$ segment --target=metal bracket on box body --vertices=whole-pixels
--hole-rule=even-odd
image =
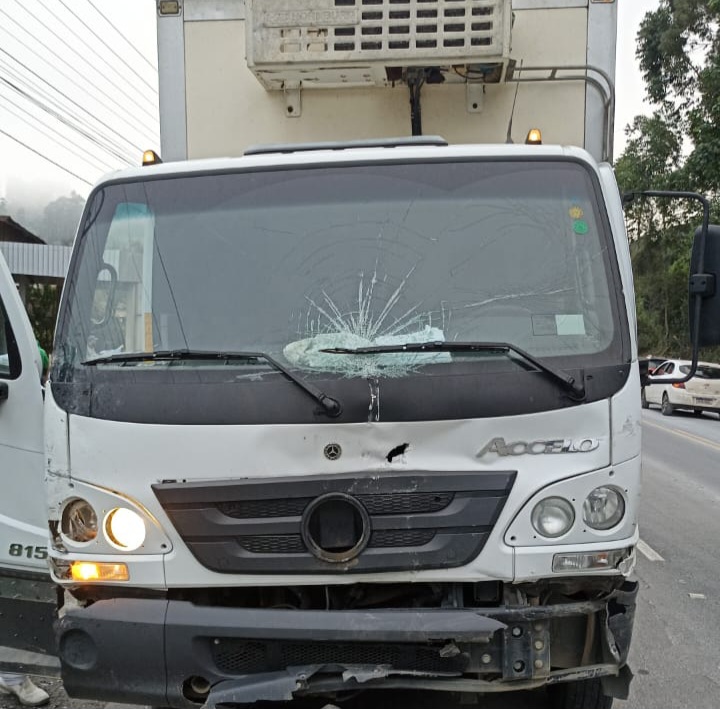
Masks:
[[[484,83],[467,81],[466,86],[466,107],[468,113],[480,113],[483,111],[484,103]]]
[[[289,118],[299,118],[302,114],[302,87],[301,82],[285,82],[283,90],[285,101],[285,115]]]

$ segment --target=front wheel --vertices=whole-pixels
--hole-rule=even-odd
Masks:
[[[697,410],[697,409],[693,411],[694,416],[696,417],[700,417],[704,414],[703,410]]]
[[[641,405],[643,409],[649,409],[649,404],[646,398],[645,389],[646,388],[642,388],[641,391]]]
[[[564,683],[560,683],[549,688],[549,692],[552,709],[611,709],[613,702],[613,698],[605,695],[602,690],[601,682],[598,678],[592,680]]]
[[[663,393],[661,407],[661,413],[665,416],[669,416],[673,415],[674,411],[674,406],[670,403],[668,398],[667,393]]]

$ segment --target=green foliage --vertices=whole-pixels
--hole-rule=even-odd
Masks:
[[[59,305],[60,289],[56,284],[33,284],[28,288],[26,306],[35,335],[42,348],[49,354],[52,350],[55,324]]]
[[[717,221],[720,214],[718,195],[720,191],[720,0],[660,0],[659,7],[645,16],[638,34],[637,54],[646,84],[647,94],[655,109],[651,117],[638,116],[626,130],[628,141],[624,154],[616,161],[616,173],[621,190],[672,189],[699,192],[708,196],[714,207],[711,221]],[[658,199],[636,201],[625,210],[635,278],[640,352],[661,356],[687,356],[690,350],[689,335],[687,283],[693,234],[701,222],[701,210],[698,202]],[[718,353],[702,353],[707,359]]]

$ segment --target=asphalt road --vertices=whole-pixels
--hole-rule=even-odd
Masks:
[[[615,701],[615,709],[717,709],[720,705],[720,420],[716,414],[706,414],[701,417],[681,413],[665,418],[657,410],[643,411],[643,491],[640,520],[642,540],[636,573],[641,585],[630,664],[635,674],[629,701]],[[367,705],[375,709],[454,709],[460,706],[442,695],[421,703],[416,696],[394,695],[371,695]],[[484,699],[474,706],[489,709],[545,709],[546,701],[542,692],[522,696],[499,695]],[[101,709],[98,704],[67,700],[57,685],[53,685],[53,707],[71,709]],[[106,705],[103,709],[141,709],[123,705]],[[18,706],[7,699],[0,698],[0,708]]]

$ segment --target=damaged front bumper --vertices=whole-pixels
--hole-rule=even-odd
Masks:
[[[377,688],[399,688],[475,692],[512,691],[563,682],[603,678],[604,691],[611,696],[626,697],[631,675],[626,665],[632,631],[637,584],[628,581],[600,600],[470,609],[404,609],[331,611],[239,608],[195,605],[189,602],[161,599],[119,599],[99,601],[86,608],[68,608],[58,623],[58,643],[64,683],[70,696],[177,707],[214,707],[263,701],[288,701],[298,697]],[[559,644],[579,644],[578,657]],[[583,630],[581,637],[567,629],[572,627]]]

